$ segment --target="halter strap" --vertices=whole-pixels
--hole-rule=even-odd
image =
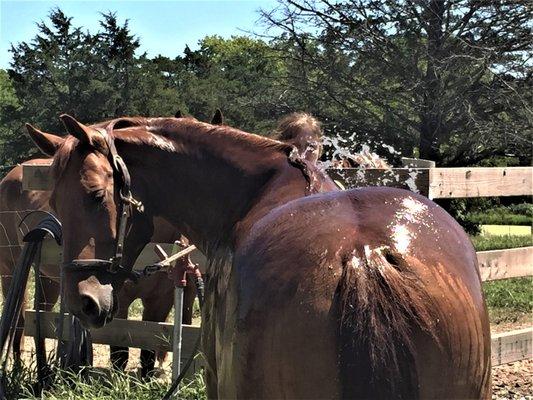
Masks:
[[[133,212],[133,208],[140,212],[144,211],[142,203],[134,198],[131,192],[131,178],[127,167],[123,160],[119,155],[116,148],[114,139],[112,134],[114,123],[107,125],[105,132],[103,129],[97,129],[104,139],[108,147],[108,158],[114,174],[115,184],[118,188],[120,203],[119,219],[115,249],[115,253],[109,260],[97,259],[75,260],[67,266],[70,271],[75,271],[102,270],[102,267],[110,273],[116,275],[124,275],[135,280],[138,276],[121,265],[123,257],[124,245],[126,235],[127,223]]]

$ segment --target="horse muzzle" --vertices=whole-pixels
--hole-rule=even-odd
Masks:
[[[63,264],[63,275],[65,279],[65,289],[67,309],[79,318],[83,325],[89,328],[99,328],[111,321],[118,308],[118,303],[116,293],[122,283],[126,279],[136,280],[137,274],[109,260],[95,259],[82,259]]]

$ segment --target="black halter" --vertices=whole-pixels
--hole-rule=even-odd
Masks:
[[[140,212],[144,211],[142,203],[134,198],[131,192],[131,179],[128,169],[123,160],[118,154],[112,133],[114,124],[112,122],[105,131],[98,129],[104,138],[108,148],[108,159],[113,171],[115,186],[118,187],[118,192],[120,201],[119,212],[119,219],[117,235],[115,246],[115,255],[108,260],[100,259],[76,259],[67,264],[62,265],[64,269],[69,272],[74,271],[81,271],[85,272],[90,271],[99,272],[104,271],[117,278],[130,279],[136,281],[140,275],[128,268],[122,266],[123,253],[128,219],[130,218],[134,209]]]

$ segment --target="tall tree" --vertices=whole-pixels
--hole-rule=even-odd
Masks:
[[[283,89],[280,84],[282,64],[271,47],[265,41],[242,36],[237,36],[227,39],[216,36],[208,36],[200,41],[198,50],[192,51],[187,46],[182,62],[188,72],[186,85],[184,89],[184,100],[188,105],[191,112],[201,118],[209,118],[215,108],[221,108],[227,118],[227,122],[246,130],[263,133],[267,133],[272,127],[276,118],[285,111],[280,106],[279,98]]]
[[[15,44],[11,49],[13,60],[8,71],[20,105],[16,113],[10,116],[10,124],[5,135],[8,149],[0,155],[3,160],[12,160],[17,161],[26,158],[34,153],[34,147],[23,131],[23,123],[29,121],[51,132],[62,132],[62,126],[58,118],[60,113],[69,113],[86,122],[93,122],[129,113],[135,113],[135,100],[143,99],[143,93],[132,84],[133,76],[139,75],[139,70],[134,53],[139,45],[138,40],[130,34],[127,21],[122,25],[118,24],[115,14],[102,14],[101,31],[93,34],[73,25],[73,20],[57,8],[52,10],[49,15],[49,22],[37,23],[38,33],[32,41]]]
[[[16,154],[16,143],[12,142],[10,135],[13,129],[13,122],[16,118],[18,114],[20,106],[12,81],[5,70],[0,70],[0,148],[2,148],[2,152],[0,154],[0,177],[3,177],[4,172],[10,167],[13,162],[13,155]]]
[[[309,96],[336,104],[336,111],[332,118],[343,122],[347,131],[356,131],[367,137],[379,137],[392,144],[400,142],[416,144],[420,156],[448,165],[473,164],[491,155],[530,152],[533,116],[531,109],[532,70],[531,53],[533,42],[531,33],[532,7],[530,2],[513,0],[422,0],[418,1],[366,0],[340,1],[284,0],[277,9],[262,14],[268,23],[284,31],[279,40],[291,43],[291,49],[283,53],[301,66],[290,78],[294,90],[301,90],[302,81],[306,82]],[[407,156],[415,148],[401,148]]]

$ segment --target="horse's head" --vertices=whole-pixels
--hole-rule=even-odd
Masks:
[[[276,139],[295,145],[301,157],[312,163],[316,163],[322,154],[322,132],[320,123],[317,119],[310,115],[305,113],[292,113],[281,119],[276,130]]]
[[[130,193],[124,193],[124,174],[115,164],[111,148],[115,147],[104,129],[86,126],[67,115],[61,117],[69,135],[63,138],[45,133],[27,124],[28,132],[34,141],[43,152],[54,157],[53,165],[54,183],[50,204],[62,223],[63,229],[63,276],[67,309],[87,325],[93,327],[100,327],[112,319],[118,307],[116,294],[128,275],[122,265],[131,266],[134,260],[120,259],[112,263],[108,261],[124,250],[116,247],[119,242],[120,223],[128,218],[122,218],[123,212],[130,211],[123,199]],[[130,250],[143,245],[149,240],[153,229],[151,219],[134,212],[134,218],[139,219],[135,225],[147,231],[140,234],[137,229],[129,229],[126,240],[126,245]]]

